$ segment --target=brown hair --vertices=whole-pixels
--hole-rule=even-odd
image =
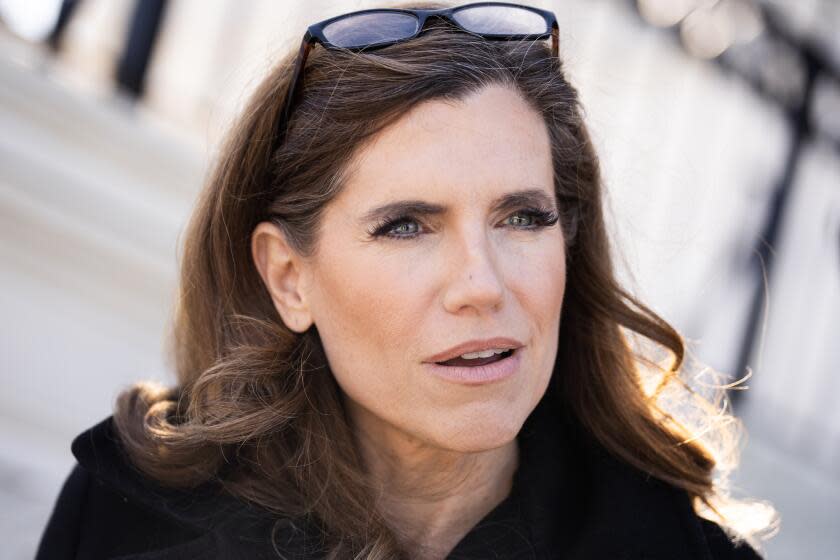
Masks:
[[[738,423],[680,381],[686,346],[676,330],[616,283],[603,213],[599,163],[582,117],[578,96],[544,42],[487,41],[436,23],[427,32],[410,41],[367,53],[312,49],[284,144],[273,147],[272,137],[287,89],[296,50],[288,53],[263,80],[227,138],[190,221],[181,260],[180,288],[170,342],[179,384],[171,389],[141,382],[120,394],[113,418],[132,461],[145,473],[167,485],[190,486],[216,477],[230,493],[286,516],[310,515],[323,528],[332,557],[396,558],[402,555],[398,542],[374,508],[335,380],[331,374],[315,327],[300,335],[284,326],[254,265],[250,250],[250,234],[271,211],[295,251],[310,256],[317,248],[319,218],[342,187],[345,167],[355,150],[418,103],[439,98],[460,99],[488,84],[504,84],[516,89],[544,119],[550,136],[557,194],[567,246],[567,281],[556,366],[547,398],[560,399],[597,443],[624,461],[687,492],[705,506],[723,503],[724,487],[713,478],[717,459],[713,443],[733,437]],[[691,404],[712,431],[726,437],[698,439],[698,427],[679,422],[662,401],[675,386],[683,389],[674,402]],[[632,341],[649,341],[671,353],[669,363],[662,366]],[[660,376],[650,391],[642,381],[651,374]],[[413,7],[443,7],[440,3],[412,2]]]

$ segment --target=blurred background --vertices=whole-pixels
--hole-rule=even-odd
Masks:
[[[553,10],[560,20],[561,56],[581,96],[603,165],[619,259],[627,285],[689,338],[695,358],[734,379],[748,375],[748,391],[732,391],[733,406],[749,431],[735,494],[769,499],[782,513],[781,531],[765,545],[768,558],[834,559],[840,547],[840,312],[840,3],[833,0],[522,0],[527,4]],[[262,75],[283,52],[297,48],[307,25],[342,12],[382,5],[366,1],[184,0],[0,0],[0,315],[0,485],[0,533],[6,558],[31,558],[60,487],[75,461],[69,450],[72,437],[109,415],[117,392],[140,378],[175,382],[161,350],[174,293],[180,236],[221,136]]]

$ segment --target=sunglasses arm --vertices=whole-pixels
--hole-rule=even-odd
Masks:
[[[308,30],[303,38],[296,58],[292,76],[287,92],[279,124],[275,136],[275,142],[279,143],[284,135],[290,115],[299,79],[309,53],[314,43],[313,37]]]

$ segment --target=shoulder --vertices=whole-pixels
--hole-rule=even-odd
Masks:
[[[112,429],[112,416],[79,434],[73,441],[71,449],[77,460],[60,490],[41,538],[36,559],[83,558],[105,558],[168,546],[196,537],[199,533],[185,524],[177,522],[138,497],[144,484],[149,484],[125,461]]]
[[[163,548],[197,537],[199,533],[185,526],[173,522],[131,499],[92,474],[77,463],[70,472],[59,494],[41,539],[36,559],[83,558],[97,559]]]
[[[718,524],[704,518],[698,517],[701,527],[713,559],[716,560],[763,560],[762,556],[746,542],[734,542],[724,531]]]
[[[89,480],[87,473],[77,465],[73,469],[63,484],[47,525],[42,535],[36,559],[47,558],[76,558],[77,538],[80,531],[80,520],[88,492]]]
[[[585,534],[589,534],[587,554],[582,554],[580,558],[690,558],[698,560],[763,560],[761,556],[748,543],[733,541],[721,526],[698,515],[694,508],[691,496],[683,489],[650,475],[600,449],[588,452],[585,478],[589,481],[586,500]],[[611,535],[609,541],[602,538],[606,534]]]
[[[167,488],[142,474],[128,459],[114,430],[113,420],[110,416],[74,438],[71,448],[77,462],[64,482],[42,535],[36,559],[86,558],[93,559],[168,550],[181,555],[160,557],[198,557],[225,544],[215,529],[238,518],[236,514],[249,509],[244,503],[222,493],[218,486],[210,483],[189,489]]]

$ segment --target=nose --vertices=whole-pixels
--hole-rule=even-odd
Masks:
[[[468,239],[463,239],[459,244],[459,249],[453,252],[451,260],[450,280],[446,287],[444,298],[444,308],[451,313],[459,313],[464,307],[471,307],[481,314],[497,309],[503,300],[504,292],[504,283],[497,262],[495,250],[486,235],[478,234]]]

